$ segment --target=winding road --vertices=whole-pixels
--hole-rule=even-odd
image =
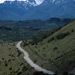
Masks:
[[[24,58],[30,66],[34,68],[36,71],[42,72],[47,74],[51,75],[55,74],[51,71],[49,71],[40,67],[40,66],[36,64],[29,58],[29,54],[23,49],[22,49],[20,45],[22,42],[21,40],[20,42],[18,42],[16,46],[18,49],[19,50],[23,53],[24,53]]]

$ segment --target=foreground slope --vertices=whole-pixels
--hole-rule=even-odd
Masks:
[[[29,74],[33,75],[34,71],[35,73],[34,69],[29,66],[27,62],[23,59],[23,54],[16,48],[16,44],[18,43],[9,43],[5,44],[0,44],[0,75],[29,75],[27,74],[31,75]]]
[[[34,37],[31,39],[23,41],[23,44],[22,42],[21,47],[25,49],[29,53],[30,57],[34,62],[35,63],[42,67],[43,68],[44,68],[51,71],[55,72],[57,71],[59,73],[63,73],[64,71],[68,71],[68,72],[72,70],[72,68],[73,70],[75,66],[74,62],[75,64],[75,45],[74,47],[75,41],[75,20],[73,20],[73,21],[65,25],[64,26],[57,29],[55,29],[51,31],[49,31],[44,34]],[[29,66],[25,60],[23,58],[23,54],[16,49],[16,44],[17,44],[16,42],[14,43],[0,44],[0,75],[37,75],[37,74],[39,75],[37,71],[36,73],[33,68]]]
[[[17,42],[12,43],[0,44],[0,75],[38,75],[36,74],[40,75],[38,74],[45,75],[47,74],[43,74],[41,71],[40,73],[35,71],[34,68],[31,67],[23,58],[24,56],[16,47]]]
[[[26,50],[27,50],[30,55],[30,58],[36,63],[44,68],[49,69],[47,70],[57,71],[58,73],[62,73],[66,71],[68,71],[68,72],[72,70],[73,68],[74,70],[75,64],[75,44],[74,46],[75,42],[75,20],[73,20],[73,21],[68,24],[67,24],[60,28],[53,31],[48,32],[45,34],[38,36],[35,37],[27,41],[25,41],[22,43],[22,47]]]

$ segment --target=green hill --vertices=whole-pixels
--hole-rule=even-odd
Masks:
[[[75,20],[72,20],[70,23],[66,24],[63,26],[52,30],[39,35],[32,38],[28,40],[23,41],[23,43],[21,45],[22,49],[23,48],[29,53],[30,57],[34,62],[35,63],[44,68],[52,71],[55,72],[57,71],[59,74],[57,75],[62,75],[63,72],[68,72],[74,69],[75,67],[75,45],[74,47],[75,41]],[[0,44],[0,75],[46,75],[41,73],[36,72],[33,68],[29,66],[27,62],[23,59],[23,54],[18,50],[17,49],[15,45],[17,44],[17,42],[13,42],[13,43]],[[10,29],[6,28],[4,29],[8,29],[8,30]]]
[[[17,41],[21,40],[25,40],[30,38],[34,36],[47,31],[61,26],[62,25],[71,21],[71,19],[59,18],[52,18],[50,19],[45,21],[37,20],[22,21],[4,21],[0,20],[0,43],[8,43]]]
[[[31,67],[30,67],[28,63],[23,59],[23,55],[16,47],[17,42],[13,42],[15,43],[0,44],[0,75],[26,75],[30,74],[28,75],[34,75],[32,74],[36,71]],[[29,73],[29,71],[30,71],[30,72]]]
[[[75,68],[75,20],[71,20],[73,21],[69,23],[64,25],[64,26],[61,27],[57,29],[47,32],[46,33],[39,36],[33,37],[32,39],[25,41],[23,41],[22,46],[29,54],[31,59],[36,63],[42,67],[47,69],[50,70],[54,71],[55,72],[57,71],[58,73],[62,73],[66,71],[67,72],[68,72]]]

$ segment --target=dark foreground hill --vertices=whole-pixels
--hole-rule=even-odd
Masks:
[[[44,68],[49,69],[47,70],[51,70],[55,72],[56,72],[56,71],[61,74],[61,73],[68,72],[69,72],[75,68],[75,20],[74,20],[68,24],[65,24],[64,26],[54,30],[48,32],[39,36],[34,37],[31,39],[27,41],[24,41],[22,44],[23,48],[29,53],[32,60],[37,64]]]
[[[31,38],[31,37],[36,35],[47,31],[53,29],[57,27],[59,27],[64,24],[69,22],[70,20],[71,22],[71,19],[57,18],[52,18],[50,19],[45,21],[37,20],[22,21],[0,21],[0,43],[4,43],[8,42],[6,43],[11,42],[22,40],[23,40]]]

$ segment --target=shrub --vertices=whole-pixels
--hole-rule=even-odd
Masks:
[[[17,75],[21,75],[22,73],[23,72],[18,72]]]
[[[38,60],[34,60],[34,63],[38,62],[36,61]]]
[[[5,60],[5,58],[2,58],[2,60]]]
[[[15,46],[15,43],[13,43],[13,46]]]
[[[23,72],[28,70],[29,67],[25,67],[25,65],[22,69]]]
[[[34,72],[34,74],[32,75],[49,75],[42,72]]]
[[[46,47],[42,48],[45,49],[45,48]]]
[[[12,67],[10,67],[9,70],[12,70]]]
[[[24,42],[23,46],[27,46],[29,44],[26,42]]]
[[[18,58],[21,54],[22,53],[18,50],[17,49],[18,55],[17,54]]]
[[[70,32],[65,32],[67,33],[62,33],[57,35],[56,38],[59,40],[64,38],[69,35],[70,35]]]
[[[8,49],[11,50],[11,48]]]
[[[7,61],[10,62],[12,60],[10,59]]]
[[[54,37],[52,37],[47,41],[50,42],[54,40]]]
[[[71,31],[72,32],[74,32],[73,28]]]
[[[64,72],[63,75],[68,75],[68,72]]]
[[[56,47],[55,46],[53,50],[57,50],[59,48]]]
[[[5,66],[8,66],[7,62],[6,64],[5,62]]]
[[[72,73],[68,74],[71,75],[75,75]]]
[[[1,62],[0,60],[0,64],[1,66]]]

